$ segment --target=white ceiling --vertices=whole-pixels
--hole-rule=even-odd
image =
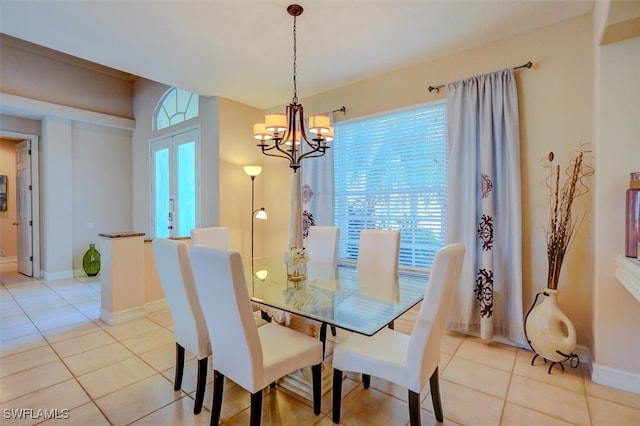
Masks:
[[[57,0],[0,0],[0,32],[43,46],[132,74],[206,95],[224,96],[259,108],[268,108],[290,102],[292,95],[293,19],[285,10],[294,0],[92,0],[69,1]],[[297,21],[297,67],[298,97],[303,98],[371,77],[470,49],[492,41],[588,13],[594,7],[592,0],[298,0],[305,10]],[[523,63],[529,59],[523,51]]]

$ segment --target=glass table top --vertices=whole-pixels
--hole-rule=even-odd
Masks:
[[[335,269],[330,265],[308,262],[306,279],[294,282],[288,279],[286,265],[282,259],[264,257],[257,258],[245,265],[248,288],[252,301],[299,315],[365,335],[372,335],[413,307],[423,299],[428,279],[426,274],[400,274],[396,275],[358,271],[352,266],[339,266]]]

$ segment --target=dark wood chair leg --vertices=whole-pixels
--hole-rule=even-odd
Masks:
[[[321,408],[321,402],[322,392],[321,388],[322,376],[322,368],[321,364],[316,364],[311,367],[312,369],[313,396],[313,402],[314,414],[316,415],[320,414]]]
[[[363,384],[365,389],[368,389],[370,386],[371,376],[363,373],[362,376]]]
[[[273,321],[272,320],[272,319],[268,314],[268,313],[263,310],[261,310],[261,318],[266,321],[269,322]]]
[[[342,380],[343,372],[335,368],[334,367],[333,374],[333,392],[332,396],[333,408],[333,413],[332,417],[333,423],[339,423],[340,421],[341,400]]]
[[[261,423],[262,396],[262,390],[260,390],[255,393],[251,394],[250,422],[250,426],[259,426]]]
[[[198,415],[201,411],[203,403],[205,390],[206,386],[206,380],[208,365],[208,359],[206,356],[205,358],[198,360],[197,383],[195,401],[194,410],[194,414]]]
[[[222,402],[223,398],[224,376],[220,373],[214,369],[213,395],[212,412],[210,424],[212,426],[218,426],[220,419]]]
[[[176,342],[176,366],[174,382],[174,390],[176,391],[180,390],[183,376],[185,355],[185,349],[180,345]]]
[[[438,368],[437,366],[430,378],[430,388],[435,417],[438,422],[443,422],[443,412],[441,402],[439,386]]]
[[[410,426],[421,426],[420,407],[420,393],[412,392],[414,391],[409,390],[408,393],[409,410],[410,420]]]
[[[319,335],[319,339],[322,343],[322,348],[323,360],[325,355],[326,341],[326,337],[327,323],[322,323],[320,328]]]

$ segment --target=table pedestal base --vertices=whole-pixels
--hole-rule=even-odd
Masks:
[[[309,366],[294,372],[280,379],[277,383],[283,388],[310,401],[313,401],[313,388],[311,367]],[[316,338],[319,338],[320,330],[321,325],[316,321],[310,320],[293,314],[289,314],[279,317],[272,312],[270,312],[272,319],[283,325]],[[332,389],[333,380],[332,355],[335,342],[329,331],[327,338],[325,348],[325,357],[322,364],[322,379],[321,384],[322,396]]]

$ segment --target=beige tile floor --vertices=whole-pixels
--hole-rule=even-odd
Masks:
[[[15,265],[0,264],[0,405],[3,425],[52,424],[77,425],[204,425],[209,423],[212,385],[211,365],[203,413],[197,416],[192,415],[195,386],[196,361],[191,356],[186,365],[182,391],[174,392],[172,383],[175,357],[171,315],[167,310],[151,313],[144,318],[112,326],[99,320],[100,291],[98,280],[86,278],[51,281],[28,278],[14,272]],[[441,345],[441,391],[446,424],[468,425],[640,425],[640,396],[592,383],[585,366],[564,371],[555,370],[549,376],[545,365],[530,366],[532,354],[526,350],[499,344],[486,344],[476,338],[446,332]],[[357,376],[348,376],[343,386],[342,425],[404,425],[408,423],[406,391],[374,377],[369,391],[363,388]],[[262,418],[264,425],[331,425],[331,391],[323,395],[321,416],[314,416],[309,402],[279,387],[265,391]],[[226,382],[222,416],[222,424],[247,424],[249,416],[249,394],[231,382]],[[425,425],[435,424],[428,388],[423,394],[422,420]],[[407,333],[411,330],[414,311],[396,322],[396,329]],[[50,419],[43,410],[47,409],[68,420]],[[12,418],[21,412],[23,419]]]

